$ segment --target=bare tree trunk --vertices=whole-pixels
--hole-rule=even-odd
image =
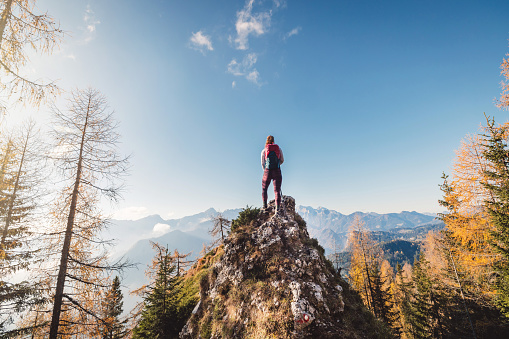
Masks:
[[[2,248],[4,245],[11,219],[17,192],[19,187],[19,181],[22,174],[22,171],[28,144],[30,138],[30,134],[31,130],[28,130],[26,137],[24,141],[23,149],[20,162],[16,176],[15,184],[13,190],[12,195],[9,203],[7,216],[2,236],[1,242]]]
[[[8,19],[8,18],[11,14],[11,9],[13,0],[7,0],[6,3],[5,8],[1,15],[0,20],[0,45],[2,41],[3,40],[3,36]]]
[[[10,138],[7,143],[7,148],[2,162],[2,166],[0,172],[0,185],[2,184],[4,179],[5,173],[7,169],[7,165],[9,161],[9,157],[11,152],[12,144],[12,142]]]
[[[377,311],[375,308],[373,301],[373,289],[371,283],[371,278],[369,273],[369,269],[366,256],[366,249],[364,248],[364,244],[361,239],[361,247],[362,247],[364,263],[367,281],[367,283],[369,290],[369,295],[370,296],[366,295],[366,299],[368,303],[368,307],[372,306],[374,312],[376,316],[377,315]]]
[[[465,312],[469,321],[469,322],[472,332],[474,339],[477,339],[476,333],[471,319],[469,310],[467,304],[466,304],[462,286],[457,271],[455,263],[455,261],[449,248],[447,248],[453,267],[455,275],[456,280],[459,286],[460,293]]]
[[[78,196],[81,179],[82,170],[83,152],[88,121],[90,111],[91,97],[89,99],[87,113],[83,128],[76,177],[73,190],[65,235],[57,281],[52,317],[52,321],[50,327],[50,339],[57,339],[64,287],[71,241],[72,233],[73,229]]]

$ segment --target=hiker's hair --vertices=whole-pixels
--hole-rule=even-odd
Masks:
[[[271,144],[275,143],[274,142],[274,137],[271,135],[270,134],[267,138],[266,143],[266,145]]]

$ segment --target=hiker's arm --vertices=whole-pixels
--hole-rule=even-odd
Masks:
[[[261,155],[261,163],[262,169],[265,169],[265,158],[264,154],[265,156],[264,152],[265,154],[265,150],[266,149],[262,150]]]
[[[280,165],[283,164],[284,160],[283,152],[281,148],[279,149],[280,153]]]

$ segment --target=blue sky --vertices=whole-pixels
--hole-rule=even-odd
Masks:
[[[261,169],[258,158],[267,135],[272,134],[284,152],[283,193],[292,195],[300,205],[323,206],[344,213],[358,211],[387,213],[408,210],[433,213],[442,209],[437,205],[441,172],[448,172],[461,139],[468,133],[476,133],[486,111],[500,122],[506,121],[508,112],[499,110],[492,104],[500,92],[500,63],[509,49],[509,1],[312,1],[271,0],[259,1],[129,1],[38,0],[38,8],[59,20],[62,28],[68,32],[60,49],[50,56],[34,56],[25,72],[35,77],[57,79],[64,90],[92,86],[105,94],[121,123],[122,151],[133,155],[131,171],[124,199],[117,208],[116,217],[136,217],[157,213],[166,218],[186,216],[213,207],[221,210],[261,204]],[[15,107],[6,119],[11,126],[30,113],[42,124],[48,124],[48,108],[43,106],[38,110]],[[63,102],[65,94],[57,100]]]

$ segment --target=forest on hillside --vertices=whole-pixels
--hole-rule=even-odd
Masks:
[[[359,219],[352,224],[348,242],[348,258],[339,259],[340,263],[348,262],[346,275],[353,288],[359,292],[366,306],[380,319],[390,326],[396,336],[403,338],[490,338],[506,336],[509,332],[509,145],[509,123],[496,123],[493,118],[486,115],[479,134],[466,136],[457,151],[451,173],[443,175],[440,187],[444,197],[438,202],[447,210],[439,216],[445,224],[444,230],[430,231],[420,245],[414,261],[409,263],[407,256],[401,256],[401,261],[394,262],[394,253],[405,253],[404,249],[394,249],[394,243],[379,243],[375,233],[367,230]],[[507,79],[502,84],[502,93],[496,104],[501,109],[509,109],[509,59],[504,59],[501,65],[501,74]]]

